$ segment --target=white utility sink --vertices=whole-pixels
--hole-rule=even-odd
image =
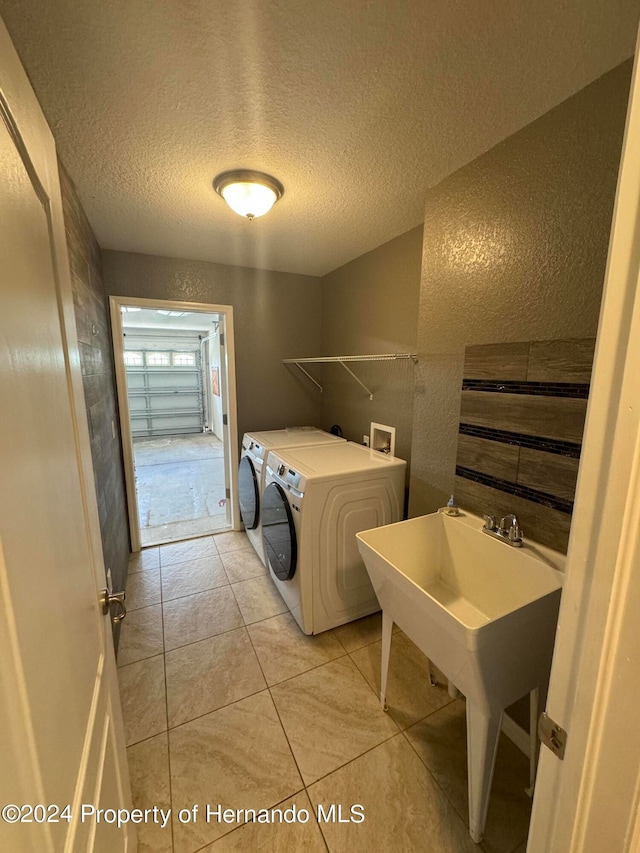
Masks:
[[[562,556],[540,546],[515,548],[482,533],[483,520],[468,513],[455,517],[437,513],[357,533],[359,549],[383,611],[382,702],[384,706],[392,629],[394,621],[467,699],[467,721],[470,833],[475,842],[482,840],[503,709],[537,688],[546,689],[551,663],[562,583]]]

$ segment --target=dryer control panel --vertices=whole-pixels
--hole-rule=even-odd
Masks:
[[[301,478],[301,475],[283,464],[278,464],[276,471],[277,475],[288,485],[292,486],[295,489],[299,490]]]
[[[253,459],[262,461],[266,455],[264,447],[254,440],[249,438],[246,434],[243,438],[242,447],[243,452],[247,455],[251,455]]]

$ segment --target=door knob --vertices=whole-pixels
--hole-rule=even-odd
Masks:
[[[116,593],[109,592],[107,588],[100,590],[100,604],[104,615],[107,615],[110,611],[112,604],[118,604],[118,610],[111,617],[113,623],[119,623],[125,618],[127,613],[125,603],[126,593],[123,591]]]

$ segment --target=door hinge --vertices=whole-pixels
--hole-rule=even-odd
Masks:
[[[561,760],[563,760],[567,741],[567,732],[554,721],[544,711],[540,717],[538,728],[538,734],[541,741],[547,747]]]
[[[226,498],[229,499],[230,499],[231,495],[230,490],[230,488],[226,488],[225,490]]]
[[[228,425],[228,418],[227,414],[223,414],[222,419],[224,427]]]
[[[221,333],[220,336],[220,346],[225,346],[225,337],[224,333]]]

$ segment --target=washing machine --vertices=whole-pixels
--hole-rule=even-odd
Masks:
[[[356,535],[360,531],[401,520],[403,513],[406,462],[350,442],[340,444],[272,450],[267,457],[262,505],[262,535],[271,578],[304,634],[316,634],[367,615],[379,610],[379,604],[357,548]]]
[[[240,512],[248,538],[265,566],[266,562],[262,537],[260,502],[263,488],[266,456],[273,449],[304,446],[308,445],[346,443],[345,439],[313,427],[293,427],[284,429],[244,433],[242,444],[241,459],[239,465],[238,483]]]

